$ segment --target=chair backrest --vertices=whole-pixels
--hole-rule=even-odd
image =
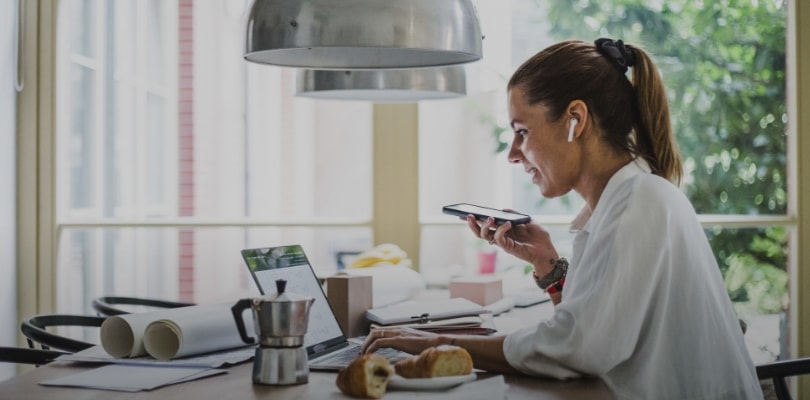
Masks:
[[[28,364],[37,366],[47,364],[60,356],[68,353],[53,350],[26,348],[0,346],[0,362],[7,362],[21,364]]]
[[[810,357],[785,360],[780,360],[765,364],[757,365],[756,370],[757,375],[760,380],[771,379],[774,385],[774,389],[777,399],[782,400],[793,400],[788,388],[786,378],[792,376],[796,376],[810,374]]]
[[[59,314],[42,314],[25,318],[21,323],[21,331],[26,338],[30,348],[36,348],[36,343],[43,349],[48,349],[52,348],[73,353],[95,346],[95,344],[72,338],[58,335],[47,330],[48,327],[70,326],[85,327],[100,327],[106,317],[81,315]]]
[[[132,312],[131,310],[119,307],[120,305],[141,308],[177,308],[195,305],[194,303],[180,302],[163,300],[132,297],[110,296],[106,296],[92,299],[92,308],[101,316],[110,316],[128,314]]]

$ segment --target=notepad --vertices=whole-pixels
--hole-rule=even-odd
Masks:
[[[408,301],[385,307],[371,309],[366,311],[366,318],[373,323],[381,325],[387,325],[419,323],[426,324],[434,321],[460,317],[475,316],[489,312],[478,304],[464,298],[453,298],[445,300],[419,301]]]

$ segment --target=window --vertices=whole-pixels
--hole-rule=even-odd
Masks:
[[[91,299],[106,294],[127,295],[204,302],[258,293],[246,273],[239,249],[294,243],[303,244],[319,273],[335,272],[338,252],[363,250],[371,245],[371,104],[323,102],[294,98],[294,70],[247,63],[242,57],[247,2],[193,1],[124,1],[108,2],[68,0],[59,3],[57,137],[58,309],[62,312],[88,312]]]

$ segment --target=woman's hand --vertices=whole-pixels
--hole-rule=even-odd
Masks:
[[[503,350],[504,335],[487,336],[483,335],[441,335],[411,328],[375,328],[369,333],[361,349],[361,354],[371,353],[380,348],[394,348],[413,355],[419,355],[427,348],[450,344],[466,349],[470,354],[473,360],[475,368],[497,373],[512,374],[520,374],[506,360]]]
[[[383,348],[394,348],[412,354],[420,354],[424,349],[440,345],[441,336],[434,333],[424,331],[410,328],[377,328],[371,330],[361,348],[361,354],[372,353],[378,349]]]
[[[512,226],[511,222],[507,222],[496,228],[494,218],[490,217],[481,224],[472,215],[468,215],[466,219],[472,232],[478,237],[502,248],[508,253],[533,265],[537,276],[544,276],[553,269],[553,265],[548,260],[556,260],[559,256],[551,241],[550,234],[538,224],[530,223]]]

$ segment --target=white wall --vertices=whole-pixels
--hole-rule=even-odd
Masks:
[[[15,223],[16,219],[15,206],[15,136],[16,96],[14,79],[16,64],[13,56],[15,48],[15,21],[17,0],[0,0],[0,277],[0,345],[9,346],[16,345],[17,335],[16,296],[16,267]],[[0,367],[0,382],[15,374],[15,365],[2,363]]]

